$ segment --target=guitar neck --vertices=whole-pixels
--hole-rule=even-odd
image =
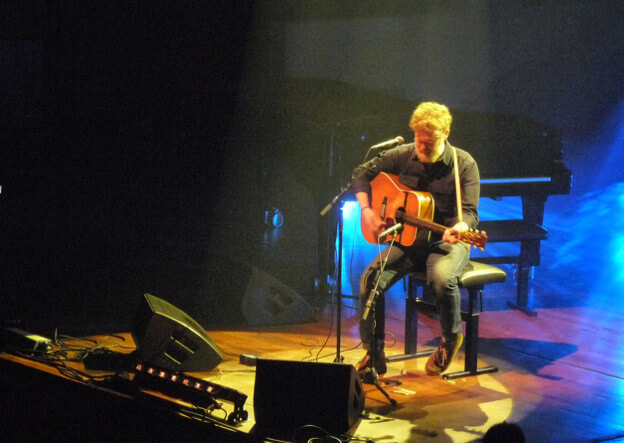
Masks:
[[[433,222],[427,219],[408,214],[403,211],[397,211],[397,220],[406,224],[417,227],[426,229],[438,233],[443,234],[447,227]],[[487,242],[487,236],[485,232],[472,232],[472,230],[460,233],[460,241],[464,242],[479,248],[483,249]]]
[[[447,227],[436,223],[427,219],[412,215],[410,215],[404,211],[400,210],[396,212],[397,219],[409,225],[430,230],[430,231],[442,234],[447,228]]]

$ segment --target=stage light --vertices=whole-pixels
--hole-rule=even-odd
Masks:
[[[284,222],[284,218],[282,212],[277,208],[273,208],[265,211],[265,219],[264,221],[266,225],[278,228],[282,226]]]

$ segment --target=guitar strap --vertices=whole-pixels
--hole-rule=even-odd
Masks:
[[[458,222],[462,223],[463,219],[463,215],[461,199],[460,179],[459,178],[458,166],[457,153],[455,148],[451,147],[453,152],[454,170],[455,179],[456,195],[457,200]]]

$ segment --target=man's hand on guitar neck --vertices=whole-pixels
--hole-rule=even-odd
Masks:
[[[370,206],[367,206],[362,209],[362,218],[367,227],[369,231],[374,233],[376,237],[387,228],[385,224]]]
[[[468,225],[464,222],[460,222],[452,227],[448,228],[444,231],[442,239],[447,242],[451,244],[455,244],[461,241],[461,233],[469,230]]]

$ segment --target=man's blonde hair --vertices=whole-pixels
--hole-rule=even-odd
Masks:
[[[415,132],[420,131],[424,131],[432,133],[436,139],[442,136],[448,131],[450,131],[452,121],[452,117],[448,108],[444,105],[434,102],[422,102],[413,112],[409,124],[410,128]]]

